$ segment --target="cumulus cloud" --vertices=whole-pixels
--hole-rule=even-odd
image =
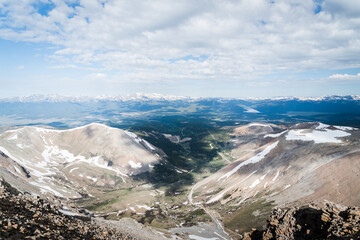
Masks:
[[[54,51],[52,58],[62,62],[61,66],[93,65],[100,66],[104,70],[121,72],[120,80],[135,79],[142,81],[176,81],[180,79],[243,81],[252,81],[277,71],[305,71],[315,69],[359,68],[360,44],[360,18],[359,14],[360,4],[350,0],[339,1],[333,0],[320,1],[304,0],[241,0],[237,1],[225,0],[170,1],[162,0],[81,0],[77,1],[47,0],[1,0],[0,5],[0,38],[21,41],[46,42],[60,47]]]
[[[329,79],[336,80],[344,81],[345,80],[360,80],[360,73],[358,73],[354,75],[348,74],[334,74],[330,76],[329,75]]]

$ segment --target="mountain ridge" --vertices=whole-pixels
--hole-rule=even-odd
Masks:
[[[27,179],[29,183],[40,188],[44,192],[51,192],[59,196],[81,197],[78,193],[74,194],[74,189],[79,189],[72,182],[78,183],[83,182],[91,183],[99,186],[108,184],[113,185],[118,181],[103,178],[103,171],[112,176],[118,176],[125,185],[130,176],[146,171],[150,171],[155,163],[159,161],[161,152],[149,143],[131,132],[109,127],[105,125],[97,123],[94,123],[83,126],[65,130],[60,130],[30,126],[27,126],[13,130],[6,131],[0,134],[0,150],[3,156],[2,166],[13,166],[7,170],[12,174],[23,179]],[[58,180],[63,181],[68,187],[57,184]]]
[[[326,101],[343,100],[347,100],[360,101],[360,95],[330,95],[314,97],[285,96],[271,97],[249,97],[245,98],[227,97],[193,97],[187,96],[169,95],[154,93],[134,93],[136,94],[120,95],[110,95],[88,96],[64,96],[56,94],[51,94],[47,95],[37,94],[25,96],[8,97],[4,98],[0,98],[0,102],[18,102],[22,103],[29,102],[49,102],[53,103],[70,102],[91,102],[112,101],[116,102],[129,101],[151,101],[155,100],[160,101],[190,101],[213,100],[234,100],[257,101],[264,101],[268,100],[277,101]]]

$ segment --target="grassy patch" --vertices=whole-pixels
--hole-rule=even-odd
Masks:
[[[261,229],[266,223],[266,221],[272,209],[272,202],[267,202],[264,200],[257,200],[259,201],[252,202],[244,205],[238,210],[231,214],[227,216],[224,220],[225,227],[233,231],[237,230],[240,233],[251,230],[251,228],[256,228]],[[255,217],[252,213],[258,210],[261,213]]]
[[[117,201],[117,199],[110,199],[112,200],[108,200],[101,202],[96,203],[92,205],[87,206],[87,210],[88,209],[92,211],[100,211],[106,209],[107,206],[111,205]]]

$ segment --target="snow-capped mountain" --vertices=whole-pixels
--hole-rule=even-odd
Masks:
[[[257,204],[256,212],[247,218],[255,218],[260,215],[266,215],[271,207],[292,205],[299,206],[315,201],[327,200],[348,205],[360,205],[360,182],[359,178],[360,164],[360,132],[358,128],[329,125],[317,122],[312,123],[302,123],[290,126],[284,126],[265,123],[254,123],[235,128],[233,132],[231,157],[233,161],[219,171],[196,184],[189,195],[189,201],[206,205],[221,214],[225,220],[225,225],[231,223],[237,216],[232,214],[231,209],[240,209],[240,211],[251,211],[251,207]]]
[[[59,102],[86,102],[109,101],[149,101],[153,100],[162,101],[166,101],[189,100],[195,100],[200,98],[180,96],[170,95],[166,95],[154,93],[134,93],[136,94],[131,94],[123,96],[110,96],[106,95],[96,96],[90,97],[92,96],[62,96],[57,94],[47,95],[41,95],[39,94],[35,95],[15,97],[5,98],[0,98],[0,102],[49,102],[54,103]]]
[[[36,188],[35,192],[50,193],[62,197],[80,197],[80,185],[92,185],[99,186],[121,184],[126,184],[131,181],[130,177],[145,171],[151,171],[153,165],[161,159],[154,146],[131,132],[109,127],[101,124],[94,123],[89,125],[67,130],[59,130],[28,126],[4,132],[0,136],[0,168],[3,168],[0,175],[5,175],[22,180],[22,184],[31,184],[30,190]]]
[[[349,95],[341,96],[335,95],[316,97],[259,97],[261,98],[253,97],[243,98],[203,97],[175,96],[177,95],[167,95],[155,93],[136,93],[134,94],[130,94],[123,96],[112,96],[108,95],[92,96],[64,96],[56,94],[45,95],[37,94],[28,96],[24,96],[4,98],[0,98],[0,102],[49,102],[53,103],[68,102],[86,102],[109,101],[153,101],[151,100],[160,101],[181,101],[179,100],[188,101],[213,100],[217,100],[221,101],[226,100],[233,100],[256,101],[264,101],[268,100],[275,101],[330,101],[341,100],[356,101],[360,100],[360,95]]]

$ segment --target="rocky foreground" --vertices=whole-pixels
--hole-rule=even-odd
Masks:
[[[325,202],[321,204],[315,204],[300,208],[296,207],[288,209],[274,209],[269,219],[265,230],[258,230],[254,229],[250,232],[244,234],[243,239],[327,239],[360,239],[360,207],[346,207],[329,202]]]
[[[59,211],[59,203],[53,202],[40,197],[27,194],[22,194],[5,182],[0,179],[0,239],[127,239],[160,239],[160,237],[153,237],[144,229],[146,236],[142,236],[139,232],[134,236],[120,228],[106,224],[102,224],[98,221],[89,217],[83,216],[71,216],[65,215]]]

